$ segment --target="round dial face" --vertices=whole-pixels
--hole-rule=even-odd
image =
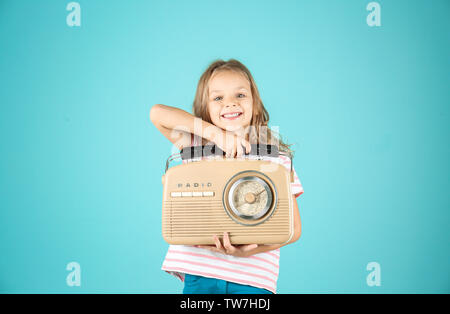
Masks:
[[[230,189],[229,198],[229,202],[234,213],[240,217],[251,219],[256,219],[262,217],[270,208],[272,201],[272,193],[269,187],[265,181],[257,177],[251,176],[239,179],[235,182]]]

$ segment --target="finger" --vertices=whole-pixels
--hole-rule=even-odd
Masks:
[[[209,250],[215,252],[220,252],[217,248],[216,246],[210,245],[200,245],[197,247]]]
[[[227,149],[227,156],[228,158],[232,158],[233,156],[232,157],[233,151],[233,146],[229,146]]]
[[[226,158],[231,157],[232,149],[232,148],[234,145],[234,135],[231,135],[227,137],[226,142],[226,146],[225,144],[226,150]]]
[[[241,247],[241,251],[242,250],[246,252],[250,251],[258,247],[258,244],[250,244],[248,245],[244,245]]]
[[[213,238],[213,240],[215,244],[209,245],[199,245],[196,247],[202,248],[215,252],[217,252],[225,254],[223,249],[220,243],[220,241],[216,235],[214,235]]]
[[[224,239],[223,237],[224,246],[227,252],[232,253],[237,249],[231,244],[229,236],[227,232],[224,232]]]
[[[243,151],[243,153],[248,154],[249,150],[250,146],[249,148],[249,143],[245,138],[241,138],[241,144]]]
[[[245,140],[246,153],[249,154],[251,151],[251,146],[250,142],[249,142]]]
[[[237,157],[241,157],[243,154],[243,148],[242,141],[239,141],[238,145],[237,146]]]
[[[216,248],[220,250],[223,250],[223,247],[221,243],[219,238],[215,235],[214,234],[213,238],[216,245]]]

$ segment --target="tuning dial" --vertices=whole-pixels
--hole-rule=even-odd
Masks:
[[[272,191],[267,183],[259,177],[255,176],[246,176],[237,180],[232,184],[228,194],[228,203],[231,209],[238,217],[251,220],[258,219],[266,214],[269,210],[271,208],[273,197]]]

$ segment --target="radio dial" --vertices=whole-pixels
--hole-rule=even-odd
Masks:
[[[267,183],[261,178],[257,176],[246,176],[240,178],[231,184],[228,194],[228,203],[233,213],[239,217],[248,220],[255,220],[264,216],[269,210],[271,208],[273,197],[272,191]]]

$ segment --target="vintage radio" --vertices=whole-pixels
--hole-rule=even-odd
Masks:
[[[290,155],[278,151],[277,146],[252,144],[250,153],[242,158],[225,158],[222,150],[215,145],[195,146],[183,148],[180,153],[172,155],[167,159],[165,173],[162,178],[163,188],[162,213],[162,236],[170,244],[200,245],[205,244],[214,244],[213,235],[222,236],[224,232],[229,232],[231,244],[279,244],[286,243],[293,237],[293,202],[290,183],[293,179],[292,160]],[[277,157],[282,154],[291,158],[291,167],[290,171],[280,164],[259,157]],[[170,161],[180,157],[184,160],[191,159],[189,162],[169,168]],[[211,156],[202,161],[202,156]]]

